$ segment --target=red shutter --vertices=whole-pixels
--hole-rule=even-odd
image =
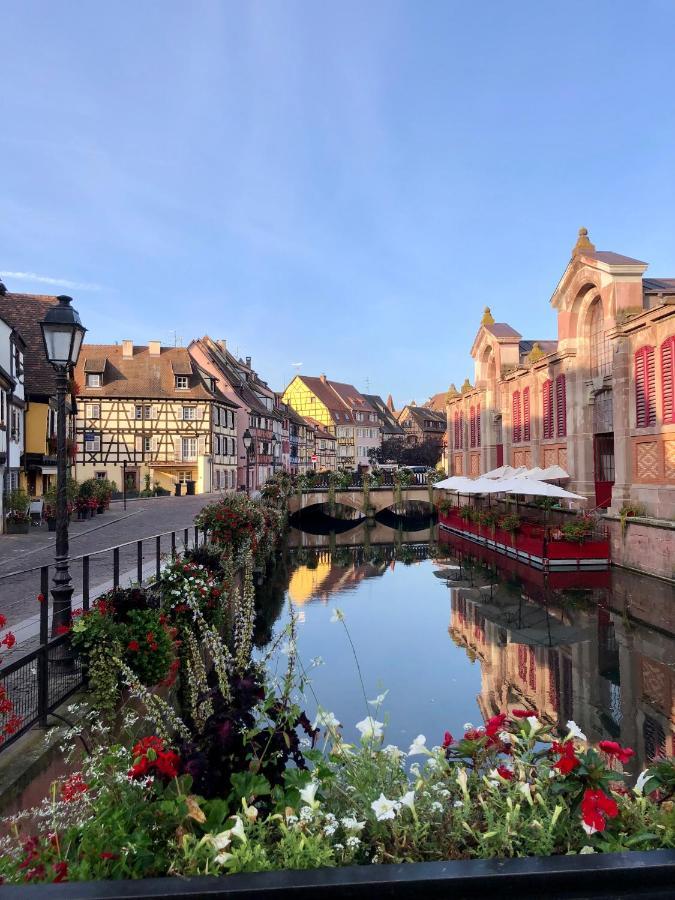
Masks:
[[[454,448],[458,450],[459,430],[459,426],[458,413],[456,410],[453,415],[454,440]]]
[[[514,391],[512,399],[512,439],[513,443],[519,443],[522,437],[521,432],[521,414],[520,391]]]
[[[544,382],[542,389],[543,407],[542,411],[543,425],[543,439],[549,439],[553,437],[553,407],[552,382],[550,379]]]
[[[476,446],[475,409],[475,406],[470,406],[470,447],[473,448]]]
[[[460,410],[459,425],[460,430],[459,437],[459,449],[463,449],[464,425],[464,412]]]
[[[663,424],[675,424],[675,334],[662,343],[661,348],[661,373],[662,395],[662,418]]]
[[[523,388],[523,441],[529,442],[531,437],[530,416],[530,391],[529,387]]]
[[[562,437],[566,436],[566,379],[564,373],[557,376],[555,384],[556,388],[556,403],[557,437]]]
[[[481,433],[480,410],[480,402],[476,407],[476,446],[479,447],[481,446]]]
[[[656,421],[655,396],[655,372],[654,347],[644,346],[635,353],[635,387],[636,409],[636,427],[640,428],[654,425]]]

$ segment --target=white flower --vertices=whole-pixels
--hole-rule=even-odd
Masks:
[[[638,775],[634,789],[634,793],[640,795],[644,792],[644,788],[646,783],[651,777],[647,769],[645,769]]]
[[[518,788],[527,800],[530,805],[534,804],[533,803],[531,792],[531,785],[526,782],[522,782],[518,784]]]
[[[378,707],[383,703],[389,691],[385,690],[384,692],[380,694],[373,700],[369,700],[368,703],[373,706]]]
[[[510,732],[506,731],[499,732],[499,738],[502,743],[509,745],[513,743],[513,736]]]
[[[365,821],[358,821],[355,816],[346,816],[341,819],[341,823],[343,827],[346,831],[354,831],[359,832],[363,829],[365,825]]]
[[[319,804],[315,802],[315,797],[319,786],[316,781],[310,781],[300,792],[300,796],[304,803],[311,807]]]
[[[422,755],[430,753],[426,747],[426,739],[423,734],[419,734],[414,740],[409,749],[407,756]]]
[[[405,753],[399,749],[396,745],[390,744],[383,748],[382,752],[392,759],[393,761],[397,762],[405,756]]]
[[[581,741],[587,741],[587,737],[573,720],[569,720],[567,723],[567,728],[569,733],[569,737],[577,739]]]
[[[318,727],[324,727],[329,730],[338,728],[341,724],[335,715],[331,712],[329,712],[319,709],[314,722],[312,728],[316,729]]]
[[[455,800],[457,801],[454,801],[453,806],[456,808],[460,808],[464,806],[464,805],[463,801],[459,800]]]
[[[227,830],[211,837],[211,841],[215,849],[219,851],[225,850],[231,843],[231,832]]]
[[[593,826],[586,823],[582,821],[582,826],[585,832],[589,835],[591,835],[597,832],[597,829]]]
[[[442,804],[438,801],[434,801],[431,805],[431,810],[437,812],[442,812],[443,808]]]
[[[465,732],[473,729],[473,727],[472,723],[468,722],[463,724],[463,729]]]
[[[346,838],[346,846],[350,849],[356,849],[360,845],[361,841],[357,836],[353,835]]]
[[[457,771],[456,780],[464,796],[468,799],[468,778],[466,770],[461,766]]]
[[[377,821],[381,821],[395,818],[396,813],[400,807],[400,804],[395,801],[389,800],[381,793],[379,798],[371,803],[371,807],[375,813]]]
[[[500,787],[500,781],[495,779],[490,779],[488,780],[488,784],[492,789]]]
[[[579,852],[579,855],[584,855],[593,854],[596,852],[594,848],[588,845],[584,845]]]
[[[367,740],[372,739],[379,739],[383,737],[383,731],[384,723],[376,721],[370,716],[361,721],[356,723],[356,727],[359,731],[363,739]]]
[[[336,607],[333,612],[329,621],[332,623],[340,622],[344,621],[344,614],[341,609]]]
[[[325,662],[321,656],[318,656],[311,659],[310,664],[311,668],[319,667],[325,664]]]
[[[300,810],[300,821],[304,822],[308,822],[312,820],[314,816],[314,812],[310,806],[303,806]]]
[[[337,829],[337,826],[334,824],[329,824],[324,827],[323,831],[325,835],[329,837],[333,835]]]
[[[246,836],[242,819],[238,815],[235,818],[235,825],[229,830],[233,837],[236,837],[245,843],[247,839]]]
[[[414,790],[412,790],[407,792],[400,798],[399,803],[402,805],[412,809],[414,808],[414,804],[415,794]]]
[[[541,725],[540,720],[535,716],[530,716],[526,718],[530,728],[530,732],[532,733],[536,731]]]
[[[413,763],[410,767],[410,773],[417,779],[420,775],[420,767],[418,763]]]
[[[214,857],[214,862],[218,865],[224,865],[228,860],[232,858],[233,854],[225,852],[222,852]]]

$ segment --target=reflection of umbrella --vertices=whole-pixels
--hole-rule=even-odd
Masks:
[[[593,627],[582,627],[566,625],[550,615],[548,608],[535,605],[521,600],[519,603],[502,606],[479,601],[481,612],[487,619],[500,627],[509,630],[509,643],[533,646],[563,646],[590,640],[595,636]]]
[[[434,576],[443,579],[453,577],[455,572],[461,571],[461,567],[458,565],[453,565],[451,566],[447,566],[442,569],[434,571]]]

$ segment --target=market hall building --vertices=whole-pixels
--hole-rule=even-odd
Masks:
[[[496,322],[487,307],[471,351],[475,367],[474,385],[466,381],[459,392],[452,386],[447,397],[449,474],[474,477],[504,464],[546,468],[557,463],[571,475],[565,487],[588,498],[586,510],[608,511],[614,561],[670,578],[675,577],[675,288],[675,278],[645,278],[647,263],[612,252],[597,251],[582,227],[570,261],[550,300],[558,319],[558,340],[526,338],[509,324]],[[642,520],[618,529],[618,515],[638,512]]]

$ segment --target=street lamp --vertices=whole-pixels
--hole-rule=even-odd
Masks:
[[[51,307],[40,324],[46,355],[56,372],[57,418],[57,473],[55,571],[52,591],[53,605],[52,630],[54,634],[60,625],[68,625],[71,617],[71,601],[73,590],[68,561],[69,551],[67,501],[66,397],[68,374],[77,363],[84,335],[86,331],[76,310],[71,307],[72,298],[59,295],[57,305]]]
[[[243,434],[243,443],[246,454],[246,488],[247,496],[250,496],[250,473],[251,451],[253,442],[253,438],[248,427]]]

